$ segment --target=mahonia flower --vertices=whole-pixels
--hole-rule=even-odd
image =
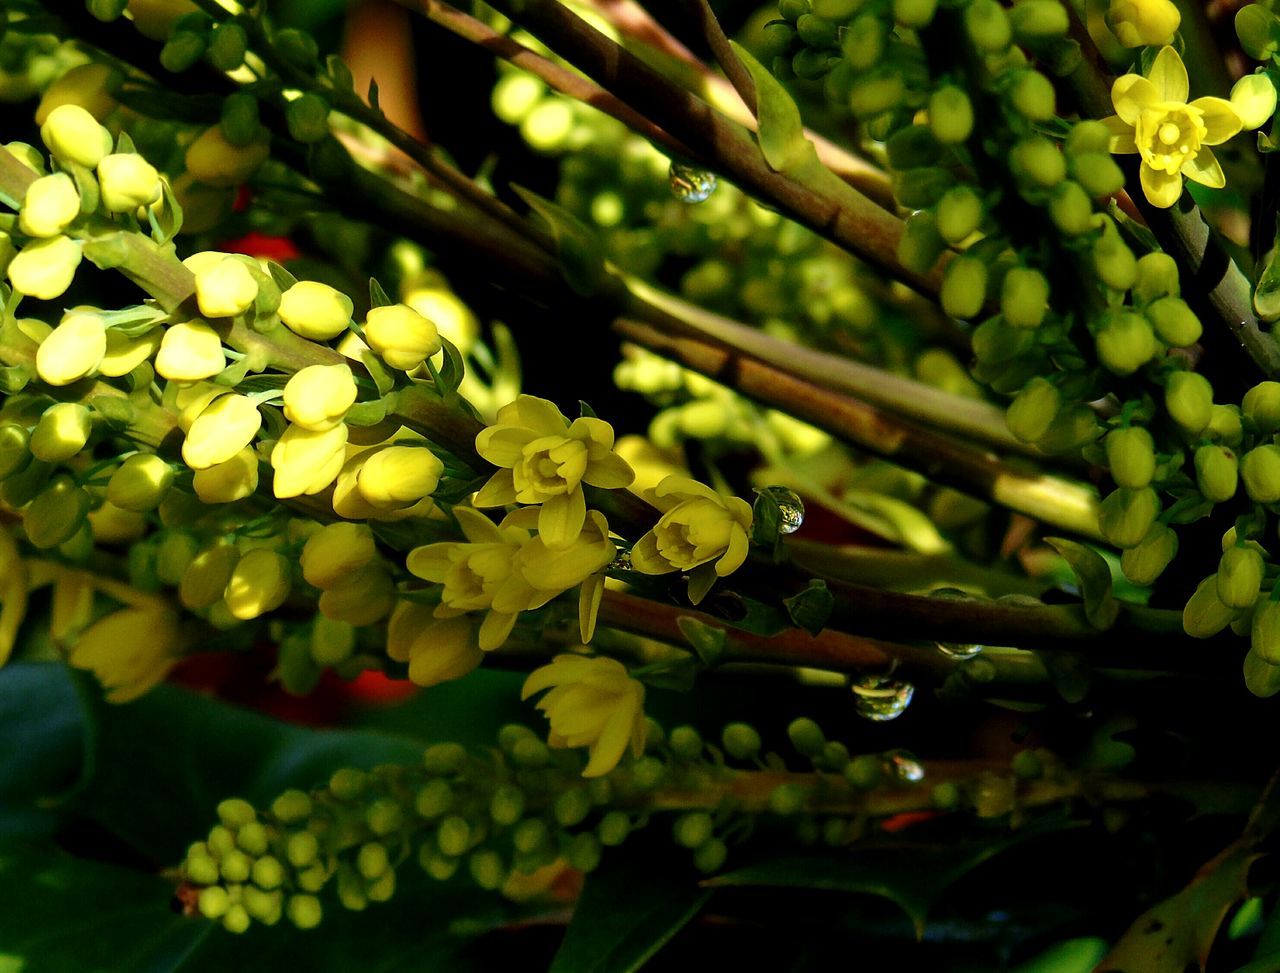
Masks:
[[[253,399],[237,393],[227,393],[219,396],[203,409],[188,429],[182,447],[183,460],[192,470],[201,470],[227,462],[252,442],[261,427],[262,417]]]
[[[81,199],[70,176],[65,173],[57,173],[34,180],[27,189],[20,209],[18,225],[22,233],[34,237],[53,237],[59,235],[80,213]]]
[[[252,305],[258,294],[258,284],[246,265],[234,257],[227,256],[210,264],[198,264],[194,270],[196,300],[201,313],[207,317],[230,317],[243,313]]]
[[[15,291],[21,294],[43,300],[51,300],[62,295],[71,284],[82,257],[81,245],[67,236],[60,235],[36,240],[24,246],[10,262],[7,269],[8,278]]]
[[[645,499],[663,513],[657,525],[637,541],[631,552],[632,566],[637,572],[656,575],[679,571],[690,574],[689,592],[691,603],[698,604],[718,578],[726,576],[741,567],[748,553],[748,536],[753,520],[751,507],[740,498],[723,496],[706,486],[686,477],[672,475],[666,477],[654,488],[644,491]]]
[[[36,371],[42,381],[54,386],[65,386],[93,374],[100,366],[107,352],[107,333],[100,317],[94,314],[71,312],[41,343],[36,354]]]
[[[311,281],[299,281],[283,292],[277,312],[283,323],[291,330],[302,337],[319,341],[331,340],[347,330],[353,311],[353,303],[348,296],[327,284]]]
[[[479,666],[485,655],[479,646],[474,622],[465,616],[442,619],[435,619],[430,606],[401,600],[397,605],[388,622],[386,653],[392,660],[408,664],[408,678],[417,685],[426,687],[461,678]]]
[[[1161,46],[1170,44],[1181,22],[1180,12],[1171,0],[1111,0],[1107,20],[1117,38],[1124,47],[1133,48],[1141,46]]]
[[[323,490],[333,482],[344,463],[348,429],[341,423],[331,429],[319,432],[309,430],[295,424],[288,427],[272,449],[270,461],[275,473],[273,480],[273,491],[277,499],[285,499],[305,494],[314,494]]]
[[[1158,53],[1148,75],[1127,74],[1117,78],[1112,87],[1112,102],[1118,114],[1102,120],[1112,132],[1111,151],[1118,154],[1137,153],[1141,156],[1140,178],[1144,193],[1151,204],[1161,208],[1171,207],[1181,195],[1183,176],[1215,189],[1225,186],[1225,176],[1209,146],[1222,144],[1241,130],[1242,120],[1229,100],[1205,96],[1187,104],[1189,86],[1186,68],[1174,48],[1166,46]]]
[[[629,486],[635,478],[631,467],[615,452],[613,427],[599,418],[581,417],[570,423],[550,401],[530,395],[522,395],[499,411],[496,423],[479,432],[476,441],[477,453],[501,469],[478,491],[473,504],[482,508],[516,503],[541,505],[538,520],[538,532],[549,548],[568,547],[579,534],[587,515],[582,483],[606,489],[620,489]]]
[[[532,511],[516,511],[497,526],[477,511],[459,507],[453,511],[467,540],[463,542],[440,542],[416,548],[408,554],[407,569],[419,578],[444,585],[441,602],[434,612],[436,618],[449,618],[473,611],[486,612],[479,631],[479,647],[488,652],[505,642],[520,612],[540,608],[561,593],[582,584],[610,563],[616,551],[603,515],[592,510],[578,534],[567,547],[551,549],[540,536],[530,533]]]
[[[193,477],[193,489],[203,504],[218,504],[229,503],[248,497],[256,491],[259,481],[258,458],[252,447],[246,446],[226,461],[195,471]]]
[[[543,690],[551,689],[537,704],[550,720],[549,744],[554,747],[589,747],[589,758],[583,777],[599,777],[614,769],[629,746],[634,756],[641,756],[644,748],[647,726],[643,708],[645,692],[643,684],[632,678],[621,663],[607,657],[588,657],[566,654],[555,657],[551,663],[532,672],[522,687],[522,700]]]
[[[350,366],[343,363],[332,365],[313,365],[302,368],[290,378],[283,391],[284,414],[289,421],[306,429],[321,432],[332,428],[340,423],[355,401],[358,391]]]
[[[300,556],[300,564],[304,579],[314,587],[325,590],[339,586],[345,578],[361,570],[375,558],[377,553],[372,531],[364,524],[338,522],[326,525],[308,537]]]
[[[100,124],[86,109],[74,104],[64,104],[52,110],[41,126],[40,132],[42,140],[55,158],[62,162],[76,163],[89,169],[95,168],[101,159],[111,151],[112,143],[110,132]]]
[[[372,308],[367,314],[364,329],[364,337],[370,348],[390,366],[407,371],[414,369],[441,350],[442,344],[434,323],[403,303]]]
[[[102,202],[109,212],[131,212],[142,206],[148,206],[159,199],[162,191],[160,178],[156,169],[138,153],[110,153],[98,162],[97,170]]]
[[[199,321],[188,321],[176,323],[165,330],[155,360],[155,370],[161,377],[178,382],[194,382],[214,376],[221,372],[227,363],[219,335],[208,325]]]
[[[1233,85],[1230,95],[1231,104],[1241,118],[1244,129],[1249,130],[1259,128],[1274,116],[1277,104],[1277,94],[1275,86],[1264,70],[1241,78]]]
[[[289,563],[279,552],[265,548],[254,548],[246,553],[237,561],[223,595],[228,610],[233,617],[242,620],[251,620],[282,605],[291,590],[291,573]]]
[[[434,493],[444,469],[442,461],[426,447],[392,445],[371,452],[356,475],[356,488],[365,500],[379,509],[399,509],[416,503]]]
[[[106,690],[106,698],[113,703],[126,703],[141,696],[163,680],[175,663],[183,643],[179,617],[163,607],[128,607],[101,618],[81,634],[70,651],[69,661],[72,666],[92,671]]]

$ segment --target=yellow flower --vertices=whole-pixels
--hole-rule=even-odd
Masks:
[[[253,619],[280,606],[288,596],[291,586],[289,562],[278,552],[265,548],[254,548],[243,555],[237,562],[232,572],[223,596],[230,614],[240,620]]]
[[[247,446],[225,461],[194,472],[193,488],[201,502],[207,504],[230,503],[249,496],[257,489],[259,478],[257,455],[251,447]]]
[[[177,382],[195,382],[219,374],[225,366],[226,360],[219,335],[210,326],[199,321],[189,321],[171,325],[164,333],[155,361],[156,372],[162,377]]]
[[[428,448],[415,446],[390,446],[373,452],[362,465],[356,479],[357,490],[367,502],[381,509],[395,509],[413,504],[429,496],[435,491],[443,471],[443,464]]]
[[[1159,46],[1170,44],[1180,24],[1180,13],[1171,0],[1111,0],[1107,20],[1117,38],[1124,47]]]
[[[195,271],[195,288],[197,303],[201,313],[207,317],[229,317],[243,313],[252,305],[258,293],[258,284],[245,264],[236,258],[228,256],[210,266],[203,266]]]
[[[435,324],[403,303],[370,309],[366,318],[364,336],[370,348],[390,366],[407,371],[412,370],[441,350],[442,346]]]
[[[15,291],[21,294],[43,300],[51,300],[63,294],[70,285],[81,260],[82,254],[80,244],[64,235],[37,240],[24,246],[11,261],[7,269],[8,277]]]
[[[307,366],[293,375],[284,388],[283,397],[284,414],[289,421],[312,431],[325,431],[339,424],[355,401],[358,390],[350,368],[347,364]]]
[[[497,648],[506,640],[520,612],[541,607],[561,593],[588,580],[612,561],[616,548],[609,539],[607,521],[598,511],[591,511],[581,531],[567,547],[551,549],[540,537],[530,533],[532,511],[517,511],[497,526],[477,511],[459,507],[453,510],[467,540],[463,542],[440,542],[416,548],[408,554],[407,567],[417,577],[444,585],[440,605],[434,610],[435,618],[449,618],[472,611],[486,612],[479,633],[479,645],[485,652]]]
[[[314,494],[323,490],[333,482],[344,462],[348,431],[344,423],[321,432],[309,430],[295,424],[288,427],[272,450],[270,460],[275,473],[273,480],[273,491],[277,499],[285,499],[305,494]]]
[[[73,104],[83,108],[98,120],[105,118],[117,107],[117,103],[107,90],[112,70],[107,64],[89,63],[72,68],[58,78],[44,90],[34,116],[36,125],[43,125],[53,110],[65,104]]]
[[[478,644],[474,624],[466,616],[435,620],[430,606],[401,600],[397,605],[388,622],[387,653],[395,661],[408,663],[408,678],[418,686],[427,687],[466,676],[480,665],[484,655]]]
[[[343,333],[348,327],[353,311],[353,303],[348,296],[326,284],[312,281],[299,281],[283,292],[277,312],[285,325],[300,336],[313,340],[329,340]]]
[[[241,394],[229,393],[219,396],[203,409],[188,429],[182,448],[183,461],[193,470],[203,470],[229,461],[251,443],[261,427],[262,417],[253,399]]]
[[[741,566],[748,553],[748,533],[752,524],[752,508],[740,498],[722,496],[708,487],[689,478],[673,475],[665,478],[654,488],[645,492],[645,498],[662,512],[659,522],[635,544],[631,551],[632,567],[640,573],[656,575],[678,571],[690,574],[689,595],[694,605],[701,601],[717,578],[727,576]]]
[[[345,523],[340,522],[326,525],[308,538],[299,557],[304,579],[314,587],[325,590],[339,586],[344,580],[370,563],[377,554],[371,530],[365,524]]]
[[[113,703],[126,703],[144,694],[163,680],[176,661],[183,642],[179,616],[161,607],[129,607],[101,618],[82,633],[70,651],[69,661],[72,666],[92,671],[107,691],[106,698]]]
[[[95,168],[100,160],[111,151],[112,143],[111,135],[86,109],[74,104],[64,104],[52,110],[40,128],[41,137],[48,149],[59,161],[76,163],[90,169]]]
[[[158,171],[139,154],[130,152],[108,154],[98,164],[97,171],[103,204],[110,212],[131,212],[142,206],[147,206],[158,200],[161,194],[161,184]]]
[[[22,233],[34,237],[51,237],[59,235],[79,214],[81,202],[80,197],[70,176],[65,173],[56,173],[34,180],[27,189],[20,209],[18,226]]]
[[[1183,176],[1215,189],[1225,186],[1225,176],[1209,146],[1222,144],[1241,130],[1242,120],[1229,100],[1205,96],[1187,104],[1189,87],[1186,69],[1175,49],[1166,46],[1158,53],[1147,77],[1130,73],[1117,78],[1112,87],[1112,98],[1117,114],[1103,120],[1112,133],[1110,150],[1117,154],[1138,153],[1141,157],[1140,179],[1144,193],[1151,204],[1161,208],[1171,207],[1181,195]]]
[[[42,381],[55,386],[67,385],[93,374],[101,365],[107,350],[107,333],[98,315],[72,312],[41,342],[36,354],[36,370]]]
[[[551,689],[537,705],[550,720],[549,744],[554,747],[589,747],[589,758],[583,777],[599,777],[614,769],[629,746],[634,757],[643,754],[647,726],[643,709],[645,692],[643,684],[632,678],[622,664],[610,658],[558,655],[552,663],[536,670],[526,679],[522,691],[523,700],[545,689]]]
[[[481,508],[517,503],[542,505],[538,518],[538,531],[548,547],[557,548],[570,545],[579,534],[587,514],[582,483],[606,489],[626,488],[635,479],[632,469],[614,450],[614,431],[608,423],[596,418],[581,417],[570,424],[551,401],[529,395],[522,395],[499,411],[496,423],[481,431],[476,438],[476,450],[486,460],[501,468],[477,494],[473,503]]]

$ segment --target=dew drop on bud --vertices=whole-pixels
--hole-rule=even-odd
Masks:
[[[717,188],[717,178],[714,173],[672,161],[669,171],[669,180],[672,193],[681,202],[692,204],[701,203],[710,197]]]
[[[896,749],[884,753],[884,770],[886,775],[896,781],[904,783],[917,783],[925,778],[925,770],[921,761],[909,751],[902,749]]]
[[[914,686],[909,682],[882,675],[864,675],[855,680],[851,686],[855,701],[856,712],[865,719],[876,722],[883,722],[895,719],[905,712],[914,695]]]
[[[939,653],[949,658],[961,660],[970,659],[982,652],[984,648],[982,644],[944,641],[939,640],[934,643]],[[929,592],[929,597],[958,601],[971,599],[972,595],[960,589],[948,587],[940,587]]]
[[[765,487],[759,492],[769,495],[775,502],[779,509],[779,532],[785,535],[793,533],[801,527],[804,521],[805,511],[803,502],[797,493],[789,488],[778,486]]]

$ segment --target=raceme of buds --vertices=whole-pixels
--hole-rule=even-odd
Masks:
[[[286,384],[283,394],[284,414],[289,421],[305,429],[322,432],[339,424],[355,401],[357,389],[350,367],[345,364],[307,366],[295,373]]]
[[[53,237],[59,235],[80,213],[80,197],[70,176],[60,172],[51,175],[40,177],[30,184],[23,199],[19,214],[18,226],[22,233],[34,237]]]
[[[277,312],[285,325],[300,336],[317,341],[325,341],[336,337],[348,329],[353,311],[353,304],[349,297],[329,285],[313,281],[299,281],[283,292]]]
[[[71,312],[42,341],[36,353],[36,370],[42,381],[54,386],[65,386],[96,373],[107,351],[107,334],[100,317],[94,314]]]
[[[159,174],[155,168],[137,153],[114,153],[103,157],[97,167],[99,186],[103,204],[109,212],[127,213],[156,202],[160,197],[162,189]]]
[[[402,303],[370,309],[364,327],[364,337],[370,348],[392,367],[408,371],[417,367],[441,350],[442,345],[435,325],[416,311]]]
[[[101,159],[111,151],[112,143],[111,135],[86,109],[74,104],[64,104],[54,109],[48,116],[41,127],[41,138],[53,156],[60,161],[77,164],[89,169],[95,168]]]

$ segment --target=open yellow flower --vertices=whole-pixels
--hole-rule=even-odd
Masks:
[[[1148,75],[1127,74],[1115,79],[1111,96],[1117,114],[1103,120],[1112,133],[1110,150],[1116,154],[1137,153],[1141,156],[1140,178],[1144,194],[1153,206],[1170,208],[1182,193],[1182,176],[1215,189],[1226,185],[1222,170],[1209,146],[1221,144],[1242,130],[1242,120],[1229,100],[1205,96],[1188,103],[1189,86],[1186,68],[1174,48],[1166,46],[1158,53]]]
[[[81,634],[71,649],[69,659],[71,666],[92,671],[106,690],[106,698],[113,703],[126,703],[141,696],[163,680],[178,659],[184,645],[180,619],[175,613],[157,606],[123,608],[98,620]]]
[[[523,700],[542,690],[551,689],[536,706],[547,714],[550,724],[549,744],[554,747],[589,747],[589,758],[583,777],[596,777],[606,774],[616,766],[629,746],[636,757],[643,753],[647,726],[643,708],[645,692],[643,684],[632,678],[622,664],[610,658],[558,655],[553,662],[530,673],[522,689]]]
[[[562,548],[572,544],[582,529],[587,513],[582,483],[606,489],[620,489],[629,486],[635,477],[629,465],[614,451],[614,431],[606,421],[585,416],[570,423],[550,401],[529,395],[522,395],[498,412],[497,422],[479,433],[476,440],[477,453],[500,469],[477,494],[474,503],[480,507],[500,506],[514,503],[541,505],[537,529],[549,548]]]

